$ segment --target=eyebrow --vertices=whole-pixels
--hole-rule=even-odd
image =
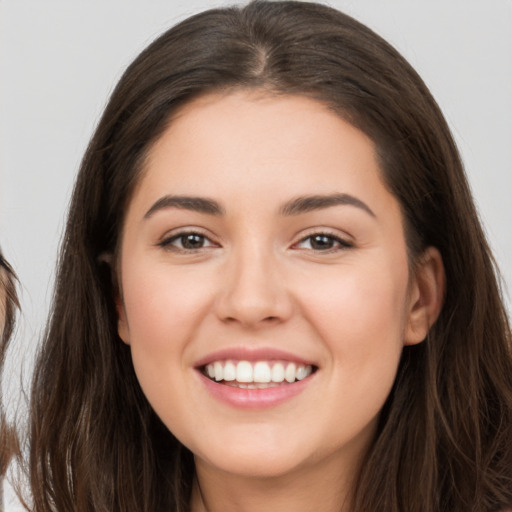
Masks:
[[[373,217],[377,217],[367,204],[355,197],[348,194],[337,194],[302,196],[293,199],[284,204],[280,210],[280,214],[286,216],[292,216],[316,210],[328,208],[340,205],[347,205],[354,206],[361,209]],[[146,213],[143,218],[149,219],[155,212],[168,208],[175,208],[188,210],[210,215],[224,215],[225,212],[222,206],[216,201],[212,199],[192,196],[184,196],[166,195],[156,201]]]
[[[175,208],[188,210],[211,215],[223,215],[224,211],[218,202],[207,198],[187,196],[179,196],[167,195],[157,200],[146,213],[143,218],[148,219],[156,212],[167,208]]]
[[[281,214],[287,216],[297,215],[315,210],[328,208],[340,205],[350,205],[361,209],[373,217],[377,217],[368,205],[359,199],[349,194],[337,193],[339,194],[302,196],[295,198],[283,205],[280,211]]]

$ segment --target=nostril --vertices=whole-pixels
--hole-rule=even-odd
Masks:
[[[222,319],[223,322],[227,324],[239,323],[244,324],[255,324],[260,323],[258,324],[276,323],[280,321],[280,317],[275,315],[264,316],[260,319],[257,319],[257,316],[249,318],[241,315],[240,318],[233,316],[227,316]]]

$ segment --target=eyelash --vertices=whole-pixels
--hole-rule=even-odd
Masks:
[[[157,244],[159,246],[165,249],[183,253],[193,253],[205,249],[217,246],[205,234],[197,231],[183,231],[166,238]],[[352,248],[354,245],[350,242],[331,233],[325,232],[314,232],[304,237],[296,243],[292,245],[292,249],[303,250],[310,250],[319,253],[332,253]],[[185,247],[186,239],[192,237],[197,237],[196,241],[202,242],[201,247]],[[323,248],[314,248],[313,246],[315,237],[318,243],[322,239],[321,243],[330,245],[329,247]],[[297,246],[309,241],[310,248],[302,248]],[[174,245],[176,241],[181,241],[181,246]]]
[[[165,249],[185,253],[191,253],[199,251],[199,250],[215,246],[216,244],[209,239],[205,234],[197,231],[182,231],[164,239],[160,242],[157,245]],[[203,243],[208,242],[208,245],[194,248],[186,248],[183,243],[187,237],[197,237],[201,239]],[[176,241],[181,241],[181,247],[179,246],[173,245]]]
[[[331,233],[325,232],[314,232],[302,238],[298,243],[294,244],[293,248],[302,249],[297,246],[309,240],[311,247],[303,250],[311,250],[315,252],[322,253],[328,253],[328,254],[349,249],[355,247],[352,243],[342,238]],[[326,248],[320,249],[313,249],[311,242],[316,238],[320,238],[324,241],[332,245]]]

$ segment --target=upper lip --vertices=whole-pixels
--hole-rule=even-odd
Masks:
[[[310,365],[315,366],[314,362],[289,352],[269,347],[253,347],[255,348],[241,346],[222,349],[211,353],[197,360],[194,365],[198,369],[216,361],[229,360],[241,360],[253,362],[259,361],[278,360],[282,360],[304,365]]]

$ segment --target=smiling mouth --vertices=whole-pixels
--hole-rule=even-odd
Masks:
[[[252,362],[244,360],[237,361],[231,360],[221,360],[207,364],[201,368],[202,373],[211,380],[219,384],[245,389],[265,389],[294,383],[302,380],[308,377],[318,369],[312,365],[307,365],[284,361],[258,361]]]

